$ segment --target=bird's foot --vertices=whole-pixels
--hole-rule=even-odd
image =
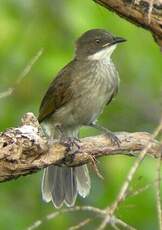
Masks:
[[[110,139],[112,144],[115,145],[117,145],[119,147],[121,142],[117,136],[113,133],[111,131],[107,130],[105,133],[105,136],[109,138]]]
[[[71,137],[67,137],[64,141],[63,143],[66,148],[66,152],[67,154],[65,156],[65,165],[68,166],[72,164],[74,160],[75,156],[79,151],[80,147],[79,142],[81,141],[77,138]]]
[[[95,123],[91,123],[89,126],[97,129],[104,133],[106,137],[107,137],[112,141],[110,142],[114,145],[117,145],[119,147],[121,142],[117,136],[109,130],[106,128]]]
[[[68,152],[71,151],[75,152],[79,150],[80,149],[80,145],[79,144],[80,140],[78,138],[72,137],[66,137],[66,138],[63,143],[66,147]]]

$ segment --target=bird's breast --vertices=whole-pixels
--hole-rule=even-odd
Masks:
[[[96,120],[102,111],[105,105],[110,99],[118,86],[119,82],[118,75],[113,63],[111,62],[106,62],[103,60],[100,62],[95,62],[90,65],[85,66],[84,71],[84,73],[80,72],[81,73],[78,73],[80,76],[76,78],[75,87],[76,91],[74,92],[75,98],[74,103],[73,101],[74,108],[73,113],[80,122],[85,124],[90,123]],[[81,76],[82,73],[83,76]]]
[[[66,127],[79,127],[83,125],[87,125],[95,121],[99,116],[102,112],[105,105],[111,99],[114,92],[118,86],[119,80],[117,72],[112,62],[108,62],[103,60],[100,62],[96,62],[92,61],[89,63],[82,63],[75,66],[74,73],[74,78],[70,86],[72,93],[72,97],[70,101],[56,111],[53,115],[51,121],[53,123],[59,123]]]

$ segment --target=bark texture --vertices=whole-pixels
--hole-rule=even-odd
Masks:
[[[8,129],[2,133],[0,133],[0,182],[13,179],[18,177],[22,175],[26,175],[37,171],[43,168],[52,164],[60,165],[65,164],[69,166],[75,166],[83,164],[92,161],[97,157],[121,154],[131,156],[137,156],[139,152],[145,148],[151,142],[151,146],[149,149],[148,154],[156,158],[162,151],[162,147],[158,141],[152,138],[151,134],[144,132],[129,133],[127,132],[121,132],[115,133],[121,142],[120,146],[113,145],[107,137],[103,135],[96,136],[83,138],[79,144],[80,148],[77,152],[73,154],[67,151],[66,145],[59,144],[57,140],[53,142],[48,141],[44,135],[35,116],[31,113],[26,113],[22,119],[22,125],[17,128],[12,128]]]

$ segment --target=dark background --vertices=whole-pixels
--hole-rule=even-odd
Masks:
[[[88,29],[97,28],[103,28],[127,39],[127,43],[120,45],[113,55],[113,59],[119,71],[121,79],[121,83],[119,92],[116,98],[109,106],[105,108],[104,112],[100,118],[99,122],[113,131],[128,131],[132,132],[141,131],[145,131],[152,132],[157,125],[159,120],[162,104],[162,87],[161,54],[159,48],[155,43],[150,33],[129,23],[91,1],[72,0],[68,1],[64,0],[59,1],[55,0],[40,1],[32,0],[0,0],[0,93],[13,86],[21,74],[25,67],[41,48],[44,50],[42,55],[39,59],[33,66],[29,74],[17,85],[16,89],[12,95],[8,97],[0,99],[0,129],[3,130],[9,127],[19,125],[20,119],[23,114],[30,111],[37,115],[40,102],[50,82],[57,73],[65,64],[71,60],[74,54],[74,42],[79,35]],[[30,176],[22,177],[15,181],[6,182],[0,185],[0,229],[8,230],[12,228],[14,230],[25,229],[36,221],[43,218],[51,212],[55,211],[51,203],[47,204],[41,201],[40,185],[42,172]],[[135,159],[124,156],[115,156],[113,157],[105,157],[100,160],[98,165],[103,176],[104,180],[98,178],[90,166],[92,178],[92,187],[91,194],[85,199],[81,198],[77,199],[77,205],[90,205],[103,208],[114,200],[118,192],[121,185],[125,178],[130,167],[133,163]],[[134,226],[138,229],[146,230],[157,229],[157,220],[155,196],[155,189],[153,187],[135,197],[129,198],[121,205],[118,214],[121,218]],[[151,182],[155,179],[156,167],[155,160],[151,159],[145,159],[134,179],[131,187],[135,190],[144,185]],[[44,222],[39,229],[64,229],[84,219],[89,214],[76,212],[78,213],[60,215],[56,219]],[[95,129],[82,129],[82,136],[94,135],[98,133]],[[86,229],[94,229],[100,222],[94,222]]]

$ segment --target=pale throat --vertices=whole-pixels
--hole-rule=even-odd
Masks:
[[[105,59],[110,60],[110,58],[117,45],[113,45],[111,46],[106,48],[99,51],[92,55],[88,56],[88,60],[101,60],[107,58]]]

